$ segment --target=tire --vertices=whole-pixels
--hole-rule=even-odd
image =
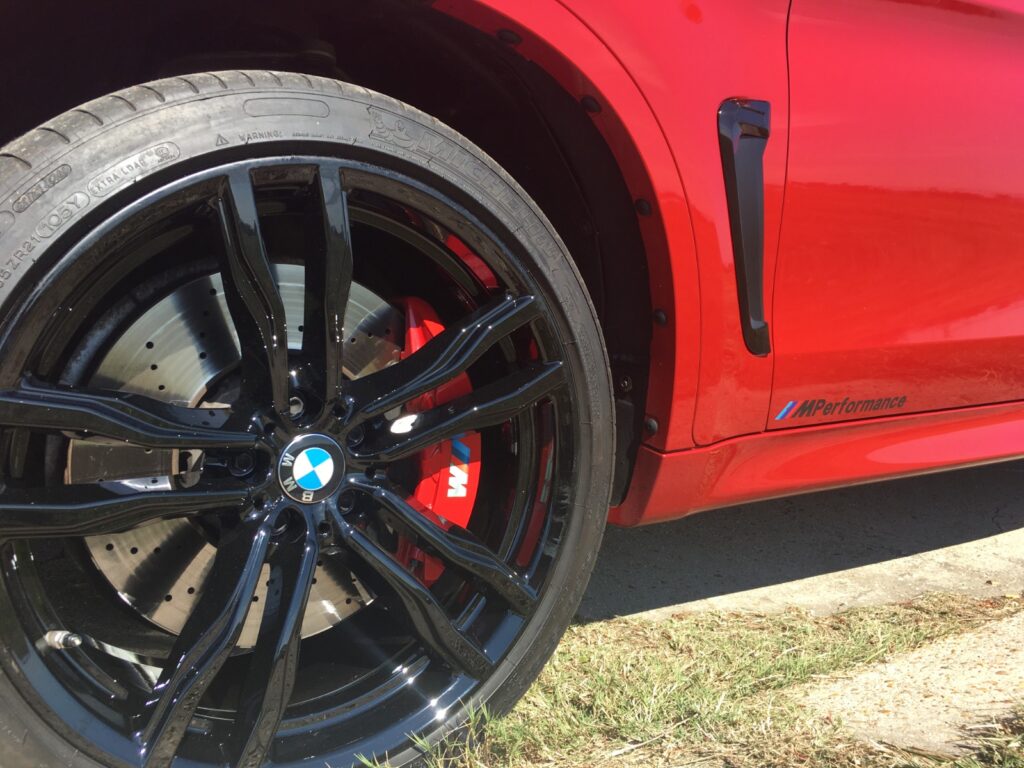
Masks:
[[[0,737],[5,745],[4,767],[125,765],[138,764],[142,757],[130,750],[133,725],[119,730],[100,708],[71,683],[83,663],[93,663],[99,653],[86,633],[83,646],[61,648],[59,639],[47,646],[37,634],[59,614],[67,625],[77,614],[70,602],[104,604],[88,612],[110,612],[110,620],[134,627],[173,658],[184,635],[195,632],[205,592],[214,593],[216,579],[211,575],[193,605],[194,611],[178,635],[142,620],[124,603],[110,607],[111,585],[95,574],[96,558],[83,554],[81,532],[95,535],[101,526],[92,519],[79,528],[45,529],[41,517],[5,524],[4,513],[14,521],[26,495],[60,484],[70,468],[70,451],[96,434],[122,439],[120,430],[132,430],[131,442],[147,428],[112,417],[91,430],[63,421],[35,405],[84,390],[88,376],[96,376],[97,349],[109,355],[115,338],[124,339],[129,315],[137,322],[146,303],[168,295],[167,281],[183,280],[175,244],[156,252],[162,240],[152,239],[151,254],[143,241],[157,220],[162,232],[171,232],[172,215],[164,210],[183,193],[166,191],[207,182],[194,181],[212,169],[242,168],[257,195],[277,194],[275,168],[299,175],[306,163],[321,163],[310,172],[322,180],[329,163],[339,163],[346,186],[352,178],[363,179],[358,192],[348,192],[348,206],[365,205],[355,222],[370,232],[371,207],[377,205],[390,216],[410,218],[387,225],[411,242],[422,243],[423,233],[444,230],[470,248],[486,265],[498,292],[488,292],[469,277],[471,288],[436,291],[446,322],[458,315],[449,309],[475,290],[496,304],[468,303],[475,313],[510,311],[508,302],[532,300],[539,309],[529,325],[515,327],[508,338],[483,351],[461,374],[486,382],[472,391],[500,391],[507,371],[523,371],[524,381],[540,370],[558,371],[557,387],[538,401],[529,401],[499,426],[488,424],[478,428],[484,443],[517,458],[526,468],[517,475],[536,495],[534,506],[522,513],[541,520],[539,532],[529,533],[526,528],[502,531],[497,501],[473,535],[488,541],[515,541],[527,554],[506,553],[525,593],[536,598],[517,615],[489,590],[488,571],[477,582],[466,576],[443,604],[458,615],[467,636],[479,631],[480,644],[502,648],[501,655],[475,677],[444,658],[446,646],[432,656],[429,642],[410,631],[411,644],[426,661],[414,683],[427,691],[433,678],[455,690],[461,684],[463,695],[432,721],[424,721],[418,712],[408,720],[419,724],[411,734],[433,744],[462,725],[471,710],[484,705],[493,713],[504,713],[519,699],[550,657],[583,595],[601,539],[611,486],[614,428],[609,366],[595,312],[581,279],[562,241],[532,200],[489,156],[439,121],[389,97],[332,80],[299,74],[251,71],[207,73],[152,82],[102,97],[68,112],[0,149],[0,353],[0,424],[3,467],[8,483],[0,497],[0,537],[3,566],[7,579],[0,593]],[[359,559],[351,554],[366,537],[397,559],[390,537],[407,529],[408,522],[380,523],[377,516],[387,512],[378,487],[366,497],[356,495],[361,517],[344,517],[341,505],[351,485],[325,486],[315,493],[333,493],[332,499],[307,503],[270,483],[251,488],[273,488],[273,501],[262,491],[246,490],[240,520],[254,519],[260,503],[275,511],[251,524],[278,537],[290,530],[318,552],[317,535],[331,536],[345,563]],[[273,405],[275,418],[284,419],[275,384],[257,384],[257,363],[246,362],[263,353],[257,339],[263,328],[251,302],[263,301],[271,324],[277,304],[244,292],[261,284],[237,278],[240,288],[232,289],[235,272],[222,268],[225,298],[242,351],[236,374],[241,399],[230,402],[223,430],[233,429],[239,446],[247,434],[257,445],[254,476],[262,477],[262,450],[268,455],[266,474],[286,483],[282,446],[298,434],[299,427],[266,426],[266,436],[234,421],[237,403],[257,392]],[[300,763],[295,745],[302,742],[288,727],[278,731],[279,722],[293,723],[292,709],[273,715],[273,704],[262,699],[252,732],[247,735],[241,725],[221,724],[213,707],[208,720],[192,720],[196,710],[171,709],[167,723],[191,728],[185,737],[148,741],[150,765],[168,765],[177,749],[200,765],[207,764],[203,733],[242,734],[236,751],[225,740],[227,757],[208,763],[256,764],[272,757],[274,764],[287,765]],[[305,757],[334,766],[357,764],[359,754],[400,766],[414,762],[422,755],[406,731],[395,730],[407,721],[389,721],[368,703],[364,716],[376,732],[358,742],[342,727],[342,716],[321,732],[310,726]],[[397,450],[387,441],[396,421],[367,421],[367,432],[375,428],[384,437],[361,454],[351,447],[354,439],[337,407],[331,417],[324,404],[348,382],[331,389],[330,377],[310,363],[312,381],[326,380],[319,419],[337,419],[337,443],[331,436],[325,444],[351,472]],[[309,643],[301,613],[307,610],[305,599],[293,598],[302,591],[300,576],[291,593],[287,566],[275,565],[278,607],[299,606],[301,610],[288,635],[281,630],[283,653],[292,660],[268,668],[276,671],[301,669]],[[232,624],[217,664],[185,645],[189,654],[178,657],[181,664],[214,676],[211,691],[230,665],[259,664],[260,650],[250,655],[231,650],[239,639]],[[322,181],[325,264],[329,265],[333,247],[355,253],[357,271],[363,263],[348,220],[332,229],[328,199],[332,182]],[[228,199],[236,204],[219,220],[241,222],[225,242],[246,260],[255,251],[247,236],[244,206],[232,185]],[[215,534],[217,558],[229,551],[237,536],[248,542],[264,534],[241,531],[250,523],[223,522],[228,515],[218,508]],[[385,578],[373,592],[377,601],[390,601],[380,610],[387,616],[414,616],[423,604],[414,602],[412,609],[389,592],[394,583],[362,564],[368,578]],[[304,302],[318,296],[324,307],[322,314],[305,317],[331,317],[327,308],[334,274],[325,266],[317,273],[328,287],[320,289],[305,276]],[[36,563],[52,557],[46,569],[28,576],[14,574],[12,557],[29,548]],[[237,461],[233,454],[218,465],[214,446],[205,451],[201,474],[233,481],[224,468]],[[391,269],[366,263],[383,284],[401,279],[401,261],[390,261]],[[274,365],[287,364],[295,352],[286,346],[280,359],[270,350],[260,360],[273,379]],[[46,586],[56,573],[67,573],[62,577],[76,600],[55,595]],[[115,677],[114,683],[126,687],[124,711],[129,712],[134,689],[153,683]],[[458,569],[439,555],[444,575],[427,590],[442,593],[444,580]],[[280,205],[310,205],[315,196],[292,202],[301,195],[288,186]],[[532,480],[532,462],[546,461],[553,479]],[[513,470],[482,468],[480,472],[514,485]],[[248,688],[240,675],[239,704],[234,716],[241,724]],[[435,258],[453,260],[437,273],[453,275],[461,269],[449,252]],[[251,221],[264,222],[274,207],[263,203],[257,216],[254,202]],[[491,494],[481,479],[480,499],[504,499],[505,488]],[[270,687],[272,695],[292,695],[295,671],[291,683]],[[45,594],[46,611],[32,603],[33,584]],[[187,253],[179,258],[201,272],[203,261]],[[293,551],[281,543],[293,539],[274,539],[271,552]],[[400,561],[407,573],[424,565],[418,560]],[[145,433],[154,445],[169,446],[168,438]],[[172,216],[192,216],[192,209],[183,203]],[[372,600],[357,616],[377,616]],[[216,636],[218,623],[207,623],[205,637]],[[521,446],[534,439],[539,447],[535,455]],[[373,229],[372,236],[391,243],[383,229]],[[330,482],[357,482],[333,472]],[[331,333],[324,331],[326,355],[330,355]],[[472,513],[474,525],[483,503],[478,499]],[[275,620],[269,607],[260,627]],[[319,356],[310,341],[314,362],[334,359]],[[396,711],[400,693],[387,694]],[[263,573],[261,560],[253,574],[253,583]],[[370,468],[366,476],[380,478],[380,471]],[[103,657],[100,666],[122,663]],[[413,221],[422,231],[408,236]],[[273,244],[268,240],[259,246],[269,253]],[[494,371],[492,389],[488,390],[488,371]],[[366,618],[366,626],[377,627],[379,620]],[[410,249],[409,263],[421,264]],[[437,218],[425,224],[425,210]],[[328,635],[344,626],[347,619],[329,630]],[[317,435],[336,435],[318,427]],[[192,236],[206,225],[194,224]],[[295,423],[307,418],[290,413]],[[435,269],[424,262],[425,275]],[[432,543],[429,537],[409,541]],[[302,275],[311,274],[308,260]],[[386,482],[393,482],[390,464]],[[332,713],[347,711],[338,704]],[[114,408],[129,408],[120,400]],[[507,290],[504,306],[500,290]],[[410,415],[413,424],[423,417]],[[475,366],[487,366],[484,375]],[[511,429],[517,440],[506,437]],[[384,370],[401,370],[401,364]]]

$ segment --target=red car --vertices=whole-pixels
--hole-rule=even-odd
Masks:
[[[0,717],[4,766],[352,766],[364,759],[406,765],[484,706],[499,714],[518,700],[553,651],[584,591],[605,524],[644,524],[743,501],[1020,457],[1024,447],[1024,152],[1013,134],[1024,115],[1024,7],[1019,0],[517,0],[299,0],[290,4],[180,1],[158,4],[17,3],[4,9],[0,177]]]

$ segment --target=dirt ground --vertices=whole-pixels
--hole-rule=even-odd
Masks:
[[[807,686],[797,695],[800,702],[823,717],[839,721],[860,738],[913,750],[952,755],[970,750],[971,729],[997,721],[1024,701],[1024,614],[1018,614],[967,633],[949,637],[851,675],[844,675]]]

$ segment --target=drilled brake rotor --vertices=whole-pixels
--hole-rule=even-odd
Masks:
[[[239,361],[239,345],[226,304],[220,277],[213,275],[186,283],[145,312],[105,353],[90,382],[91,386],[143,394],[163,401],[193,407],[212,404],[211,384],[222,379]],[[94,563],[122,599],[150,621],[172,633],[179,634],[202,589],[216,551],[199,526],[182,519],[161,521],[118,534],[86,538],[86,545]],[[95,482],[132,489],[165,490],[190,484],[189,471],[202,458],[198,452],[160,451],[92,439],[71,441],[65,480],[70,483]],[[353,282],[344,322],[346,340],[343,371],[349,379],[367,375],[398,360],[401,349],[394,339],[401,339],[405,323],[401,313],[365,287]],[[302,627],[304,638],[327,629],[361,608],[371,597],[348,571],[326,560],[318,565]],[[286,312],[289,349],[301,350],[304,297],[304,269],[299,265],[274,266]],[[255,646],[270,567],[266,566],[238,646]]]

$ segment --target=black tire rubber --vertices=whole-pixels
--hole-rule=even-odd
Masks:
[[[566,540],[566,555],[558,560],[554,579],[533,621],[469,707],[485,703],[491,712],[504,713],[520,698],[551,655],[583,596],[602,536],[610,492],[614,443],[614,415],[609,366],[595,311],[578,272],[559,236],[527,194],[484,152],[438,120],[386,96],[329,79],[293,73],[240,71],[197,74],[139,85],[96,99],[60,116],[0,149],[0,310],[6,316],[12,298],[32,286],[32,265],[76,234],[76,225],[101,207],[112,208],[133,184],[150,175],[219,161],[217,155],[245,158],[245,147],[272,142],[299,152],[305,146],[337,145],[402,160],[476,196],[520,240],[529,256],[526,267],[551,292],[551,304],[564,312],[556,321],[584,423],[575,469],[574,509]],[[10,649],[0,647],[0,751],[4,768],[99,765],[49,727],[12,684],[6,670],[11,667]],[[420,752],[408,742],[390,753],[391,765],[415,763]],[[450,720],[426,737],[431,743],[461,724],[465,712],[453,712]]]

